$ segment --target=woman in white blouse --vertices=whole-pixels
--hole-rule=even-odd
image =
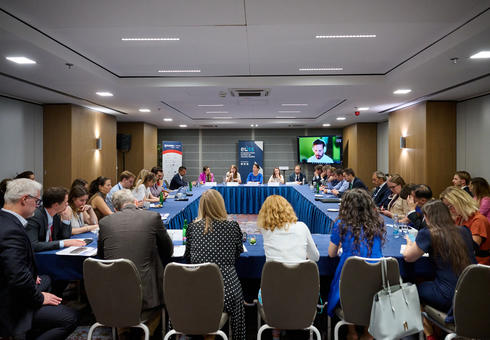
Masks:
[[[135,199],[139,202],[145,201],[148,202],[158,202],[159,198],[152,195],[150,188],[156,183],[156,178],[154,173],[152,173],[145,169],[141,170],[135,187],[132,192]]]
[[[298,222],[297,217],[290,203],[284,197],[277,195],[271,195],[265,200],[259,213],[257,223],[261,230],[263,236],[265,253],[267,261],[289,262],[298,262],[308,260],[318,261],[320,256],[309,229],[303,222]]]
[[[283,184],[284,184],[284,179],[282,175],[280,174],[280,170],[277,166],[275,169],[274,167],[273,173],[270,178],[268,182],[268,183],[277,182]]]
[[[87,190],[82,186],[77,185],[72,187],[69,193],[68,198],[69,205],[67,209],[70,209],[72,213],[71,225],[72,227],[72,235],[80,234],[83,233],[98,229],[98,220],[96,215],[92,206],[87,204],[89,194]]]
[[[230,171],[226,173],[226,182],[236,182],[240,184],[242,182],[241,180],[241,176],[236,165],[231,165],[230,170]]]

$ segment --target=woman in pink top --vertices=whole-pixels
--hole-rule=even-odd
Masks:
[[[479,204],[479,211],[482,215],[486,216],[490,222],[490,187],[488,183],[484,178],[480,177],[476,177],[471,179],[470,185],[470,189],[472,193],[474,198]]]
[[[214,182],[214,174],[210,172],[210,168],[208,166],[204,166],[203,168],[203,172],[200,174],[199,179],[199,183],[202,184],[206,183],[207,182]]]

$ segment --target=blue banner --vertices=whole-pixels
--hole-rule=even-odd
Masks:
[[[253,165],[256,163],[261,167],[259,172],[263,174],[263,141],[238,141],[238,170],[244,184],[248,175],[252,170]]]
[[[162,141],[162,169],[164,174],[164,178],[169,184],[173,177],[178,171],[178,167],[182,166],[183,148],[182,142],[174,141]]]

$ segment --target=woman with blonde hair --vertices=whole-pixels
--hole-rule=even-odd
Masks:
[[[261,230],[263,236],[265,253],[267,261],[289,262],[299,262],[308,259],[315,261],[319,261],[319,253],[313,240],[309,229],[304,222],[299,222],[295,213],[291,205],[284,197],[277,195],[270,195],[264,202],[258,214],[257,224]]]
[[[444,204],[448,207],[452,217],[456,225],[462,225],[468,228],[471,232],[473,241],[478,245],[478,249],[476,252],[476,261],[481,264],[490,265],[490,224],[487,218],[480,213],[477,202],[464,190],[454,186],[452,186],[447,188],[441,193],[440,198]]]
[[[397,174],[390,177],[387,181],[388,188],[392,191],[393,195],[391,200],[388,204],[387,209],[381,208],[380,212],[384,215],[388,217],[393,218],[396,214],[400,220],[407,216],[409,212],[415,209],[415,205],[410,195],[410,190],[401,176]]]
[[[218,265],[223,277],[225,294],[224,309],[231,317],[231,324],[233,339],[245,340],[245,314],[242,288],[235,267],[236,262],[243,251],[242,233],[237,221],[229,221],[223,198],[218,191],[211,189],[204,192],[200,199],[197,219],[192,223],[188,225],[186,236],[187,237],[185,253],[184,257],[188,263],[195,264],[210,262]]]
[[[276,166],[273,170],[273,173],[270,178],[268,182],[269,183],[277,182],[281,184],[284,184],[284,179],[282,175],[280,173],[280,169],[277,167]]]
[[[151,193],[151,189],[156,182],[156,178],[155,174],[143,168],[138,176],[138,181],[137,179],[136,185],[132,192],[135,199],[139,202],[145,201],[150,202],[158,202],[160,197],[156,197]]]

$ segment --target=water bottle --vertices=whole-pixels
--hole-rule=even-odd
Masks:
[[[320,185],[318,181],[316,183],[316,193],[319,194],[320,190]]]
[[[164,200],[164,195],[163,190],[160,194],[159,200],[160,204],[163,204]]]
[[[183,245],[186,245],[186,232],[188,224],[186,219],[184,219],[183,229],[182,233],[183,237]]]
[[[189,192],[192,192],[192,183],[190,180],[189,185]]]
[[[399,225],[399,219],[397,214],[394,214],[393,217],[393,237],[396,239],[400,237],[399,232],[400,234]]]

